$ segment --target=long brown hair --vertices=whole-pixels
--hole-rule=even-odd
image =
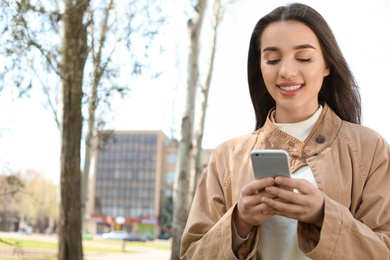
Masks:
[[[249,48],[247,70],[248,81],[250,94],[256,117],[256,130],[264,125],[268,113],[271,108],[275,106],[275,101],[268,92],[264,82],[260,66],[260,45],[262,33],[267,26],[273,22],[295,20],[303,23],[309,27],[317,36],[326,63],[330,70],[330,74],[325,77],[318,98],[320,102],[326,102],[341,119],[354,123],[361,124],[361,101],[359,89],[345,59],[329,26],[322,16],[315,10],[307,5],[296,3],[278,7],[258,21],[252,33]]]

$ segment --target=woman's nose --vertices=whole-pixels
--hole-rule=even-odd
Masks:
[[[290,60],[282,60],[280,66],[279,74],[281,78],[286,79],[294,78],[298,74],[298,70],[294,61]]]

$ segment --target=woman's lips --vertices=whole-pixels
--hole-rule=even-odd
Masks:
[[[282,89],[283,91],[292,92],[290,91],[295,91],[302,87],[302,85],[294,85],[290,86],[279,86],[281,90]]]
[[[294,82],[290,82],[286,83],[282,83],[277,85],[280,90],[281,93],[286,96],[294,96],[300,93],[300,92],[304,85],[300,83]]]

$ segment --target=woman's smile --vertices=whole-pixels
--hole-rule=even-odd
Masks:
[[[301,84],[293,82],[283,82],[276,85],[279,87],[281,93],[286,96],[294,96],[299,94],[301,89],[303,88],[303,84]]]

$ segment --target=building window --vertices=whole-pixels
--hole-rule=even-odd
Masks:
[[[169,184],[173,184],[175,175],[174,171],[168,171],[166,174],[166,183]]]
[[[172,190],[168,189],[169,190],[165,190],[165,197],[168,198],[173,196],[173,194]]]
[[[167,162],[170,164],[175,164],[176,162],[176,155],[177,154],[173,153],[169,155],[167,159]]]

